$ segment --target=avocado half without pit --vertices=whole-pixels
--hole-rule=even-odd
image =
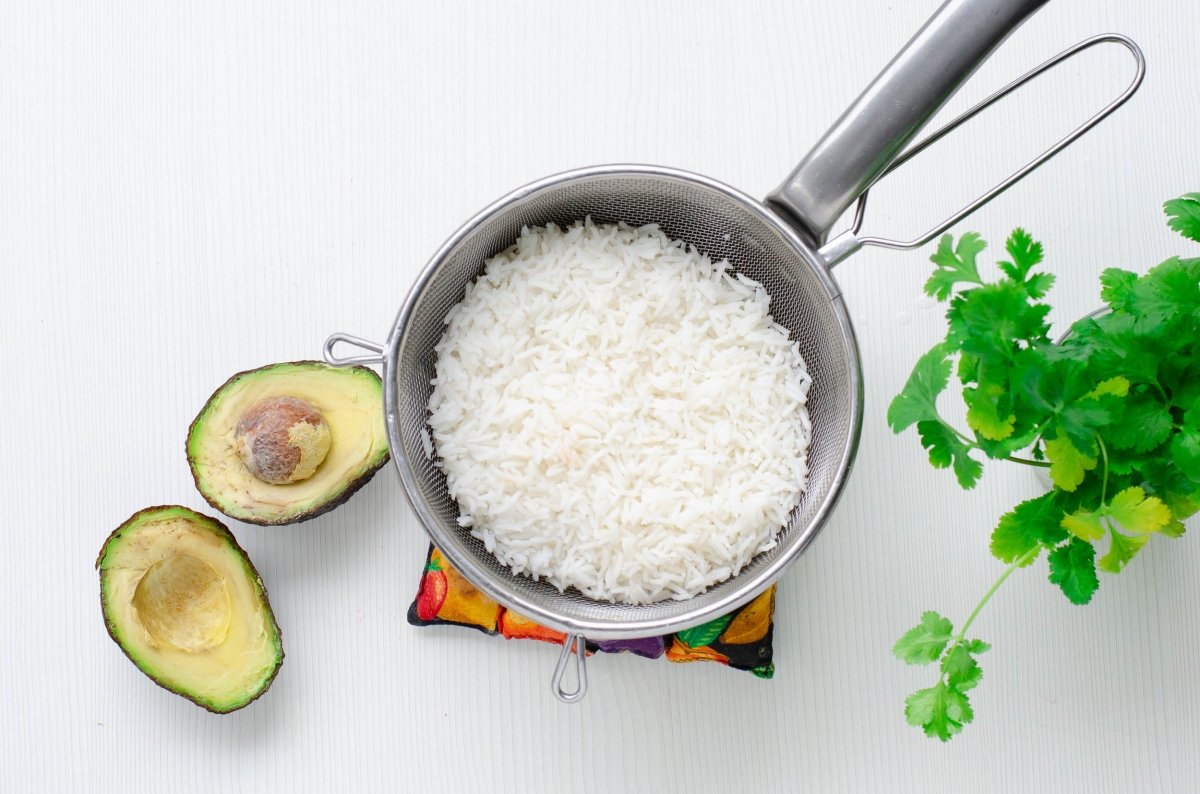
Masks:
[[[336,368],[315,360],[274,364],[234,375],[211,396],[190,427],[186,452],[198,490],[212,506],[232,518],[263,525],[289,524],[313,518],[340,505],[367,482],[390,458],[383,416],[382,382],[376,372],[365,367]]]
[[[96,565],[100,573],[102,611],[109,634],[141,671],[163,687],[219,714],[241,709],[265,692],[275,677],[284,655],[278,626],[257,570],[227,528],[216,520],[180,506],[151,507],[136,513],[113,532],[102,547]]]

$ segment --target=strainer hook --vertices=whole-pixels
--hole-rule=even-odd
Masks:
[[[336,332],[328,337],[324,344],[323,355],[325,362],[336,367],[343,367],[357,365],[366,365],[370,366],[382,364],[384,358],[382,346],[359,337],[341,332]],[[340,343],[350,344],[364,350],[370,351],[374,355],[339,357],[334,351],[335,347]]]
[[[586,640],[583,635],[569,634],[564,640],[562,649],[552,677],[551,688],[554,695],[558,700],[564,703],[575,703],[579,701],[585,696],[587,689],[586,664]],[[563,681],[570,657],[574,653],[576,657],[576,688],[569,692],[563,689]]]

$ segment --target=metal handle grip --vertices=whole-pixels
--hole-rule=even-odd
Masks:
[[[564,703],[574,703],[579,701],[585,696],[587,689],[586,664],[586,638],[582,635],[570,634],[565,638],[559,658],[552,677],[551,688],[554,695],[558,700]],[[563,689],[563,681],[570,657],[573,652],[576,658],[576,688],[569,692]]]
[[[785,216],[816,244],[823,243],[836,220],[879,176],[932,117],[1006,37],[1048,0],[947,0],[824,135],[782,184],[766,198],[768,204]]]
[[[863,246],[874,246],[892,249],[910,249],[922,246],[980,207],[986,204],[1057,154],[1125,103],[1140,88],[1145,72],[1145,57],[1135,42],[1120,34],[1105,34],[1089,38],[1056,55],[990,95],[914,145],[883,171],[877,180],[881,179],[996,102],[1047,71],[1091,47],[1108,43],[1120,45],[1129,51],[1134,58],[1136,69],[1131,82],[1119,95],[1085,121],[1000,182],[957,211],[910,240],[904,241],[872,236],[857,236],[863,222],[869,190],[859,197],[853,223],[850,229],[832,240],[820,249],[820,254],[827,266],[831,266]]]
[[[922,151],[994,103],[1050,69],[1083,51],[1099,44],[1114,43],[1126,48],[1133,56],[1136,66],[1134,77],[1124,91],[1091,117],[999,183],[958,211],[911,240],[901,241],[869,236],[859,237],[858,244],[897,249],[910,249],[922,246],[957,222],[988,202],[1054,156],[1126,102],[1140,88],[1145,72],[1145,60],[1142,52],[1135,42],[1121,34],[1106,34],[1089,38],[1055,56],[1003,87],[921,141],[895,160],[879,177],[882,178],[913,158]],[[859,200],[853,232],[857,233],[862,221],[868,193],[864,192]]]
[[[329,336],[325,342],[323,349],[323,355],[325,362],[333,366],[340,367],[358,365],[374,365],[381,364],[384,359],[382,346],[353,335],[338,332]],[[340,343],[346,343],[370,351],[374,355],[362,356],[338,357],[333,350]]]

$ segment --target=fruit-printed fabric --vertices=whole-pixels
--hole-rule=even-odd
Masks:
[[[773,617],[775,602],[775,585],[735,612],[693,628],[670,635],[630,640],[588,641],[588,652],[625,652],[651,659],[663,657],[672,662],[712,661],[768,679],[773,676]],[[497,603],[465,579],[447,560],[440,550],[430,545],[416,598],[408,610],[408,621],[415,626],[451,625],[473,628],[490,635],[500,635],[507,639],[532,639],[561,645],[566,638],[563,633],[543,626]]]

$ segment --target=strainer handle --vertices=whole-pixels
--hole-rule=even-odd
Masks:
[[[578,702],[585,696],[587,689],[586,662],[586,640],[583,635],[569,634],[564,640],[561,652],[551,680],[551,688],[554,695],[561,702],[570,704]],[[572,691],[563,690],[563,682],[572,652],[576,658],[576,688]]]
[[[1125,103],[1140,88],[1145,72],[1145,57],[1136,43],[1121,34],[1102,34],[1085,40],[1051,58],[990,95],[911,147],[882,172],[881,179],[996,102],[1042,74],[1083,51],[1100,44],[1115,43],[1127,49],[1134,58],[1136,68],[1132,80],[1122,92],[1092,116],[1000,182],[957,211],[910,240],[901,240],[859,235],[865,214],[868,192],[864,192],[858,199],[853,224],[849,230],[836,237],[820,249],[821,256],[829,267],[865,245],[904,250],[916,248],[924,245],[962,219],[993,199],[1053,157]]]
[[[384,359],[382,346],[359,337],[341,332],[335,332],[326,339],[323,349],[323,356],[326,363],[338,367],[365,365],[369,366],[382,364]],[[364,350],[370,351],[373,355],[341,357],[334,352],[335,348],[342,343],[352,345]]]
[[[767,197],[767,202],[786,217],[816,245],[823,244],[837,219],[870,186],[944,104],[1012,31],[1048,0],[947,0],[831,127],[781,185]]]

